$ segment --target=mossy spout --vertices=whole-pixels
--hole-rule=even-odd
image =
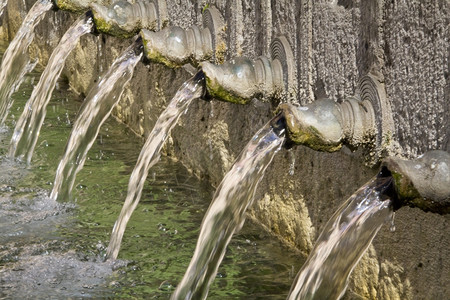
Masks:
[[[285,103],[280,105],[279,108],[285,115],[289,140],[295,144],[299,144],[307,146],[314,150],[332,152],[339,150],[345,143],[351,146],[356,147],[362,144],[371,143],[375,134],[375,120],[373,108],[369,102],[363,101],[354,98],[350,98],[341,103],[337,103],[329,99],[318,100],[306,106],[297,106]]]
[[[291,104],[281,104],[279,108],[283,113],[286,119],[288,135],[291,142],[307,146],[315,150],[331,152],[339,150],[341,148],[344,137],[344,132],[338,105],[334,101],[327,99],[323,99],[314,102],[307,106],[295,106]]]
[[[145,29],[141,30],[141,35],[144,41],[145,51],[145,57],[150,61],[160,63],[172,68],[180,67],[188,63],[195,65],[200,61],[209,60],[213,55],[212,42],[211,35],[208,29],[201,29],[196,26],[193,26],[186,30],[176,26],[157,32],[153,32]]]
[[[246,104],[254,98],[258,98],[262,100],[292,96],[296,79],[296,73],[293,67],[293,55],[288,42],[285,37],[281,36],[273,40],[271,47],[272,54],[270,58],[262,56],[254,60],[243,57],[238,57],[226,62],[222,65],[217,65],[207,62],[202,62],[200,65],[206,75],[207,81],[207,89],[209,94],[216,99],[239,104]]]
[[[423,156],[413,160],[409,160],[393,157],[386,158],[383,162],[382,166],[390,171],[395,181],[395,188],[398,200],[394,204],[394,208],[398,209],[403,206],[417,207],[423,210],[441,214],[450,214],[450,153],[439,150],[434,150],[425,153]]]
[[[168,23],[167,18],[167,11],[165,1],[161,0],[149,1],[138,0],[133,4],[123,0],[115,2],[108,7],[94,2],[90,5],[93,13],[95,25],[97,30],[102,33],[123,38],[130,38],[137,34],[141,29],[158,30],[165,26]]]
[[[348,97],[339,103],[329,99],[321,99],[305,106],[299,106],[288,103],[284,103],[279,106],[278,110],[283,112],[286,118],[287,126],[288,145],[299,144],[307,146],[318,151],[334,152],[340,149],[343,145],[347,145],[350,149],[362,148],[367,166],[373,166],[394,151],[396,143],[393,137],[394,128],[392,118],[392,112],[385,92],[384,83],[375,76],[369,74],[362,77],[353,96]]]
[[[172,26],[164,29],[158,32],[154,32],[144,29],[140,32],[144,41],[145,51],[145,57],[150,61],[160,63],[172,68],[180,67],[188,63],[197,66],[199,62],[210,60],[221,62],[226,49],[224,37],[225,27],[224,22],[217,9],[213,7],[208,7],[203,14],[203,28],[194,25],[186,29],[176,26]]]

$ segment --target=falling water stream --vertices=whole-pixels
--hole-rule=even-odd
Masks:
[[[50,197],[55,200],[61,200],[66,201],[70,199],[70,195],[76,178],[76,174],[82,169],[88,152],[95,140],[102,125],[109,116],[115,105],[119,101],[125,86],[132,77],[135,67],[142,57],[142,42],[139,38],[129,47],[124,52],[120,57],[116,59],[108,71],[95,87],[89,92],[75,122],[71,133],[67,143],[65,153],[58,166],[55,178],[53,189]]]
[[[68,30],[62,38],[59,44],[54,50],[42,75],[16,125],[11,141],[9,155],[12,157],[23,157],[30,164],[32,156],[39,134],[42,125],[46,114],[46,108],[50,100],[57,81],[63,69],[65,61],[70,53],[77,44],[81,36],[90,32],[93,26],[93,19],[89,16],[82,15]]]
[[[97,139],[87,156],[84,167],[78,174],[73,193],[74,203],[57,203],[46,196],[52,187],[56,167],[62,154],[80,105],[78,97],[67,91],[67,84],[60,79],[48,105],[47,115],[41,130],[31,165],[6,157],[12,130],[0,131],[0,242],[0,299],[67,299],[104,298],[169,299],[175,284],[183,275],[194,251],[201,223],[214,191],[212,187],[193,176],[179,163],[164,157],[152,168],[139,205],[127,227],[127,237],[122,244],[120,260],[103,262],[112,227],[126,197],[130,174],[138,158],[143,142],[113,118],[109,118],[102,126]],[[232,239],[217,278],[212,284],[208,300],[264,298],[279,300],[285,299],[301,258],[251,222],[247,222],[242,230]],[[40,66],[27,76],[17,93],[13,94],[14,102],[6,123],[11,128],[20,115],[40,76]]]
[[[4,54],[0,69],[0,125],[4,124],[9,109],[12,103],[11,95],[20,85],[25,74],[34,68],[37,62],[31,63],[28,54],[28,48],[34,37],[34,29],[44,17],[46,12],[50,10],[53,6],[52,0],[38,0],[33,6],[28,13],[20,28]]]
[[[393,215],[391,201],[387,199],[387,194],[392,186],[392,176],[382,177],[377,176],[357,191],[341,206],[326,224],[306,262],[297,276],[290,293],[288,300],[301,299],[340,299],[346,291],[349,275],[367,249],[381,227],[385,222],[391,219]]]
[[[172,129],[176,124],[182,113],[186,112],[192,100],[201,97],[204,92],[205,86],[205,78],[203,72],[199,71],[194,77],[184,83],[170,102],[168,106],[159,117],[154,127],[142,149],[135,167],[131,175],[129,183],[127,196],[123,207],[113,229],[110,242],[107,251],[107,257],[115,259],[118,255],[123,235],[127,224],[140,199],[144,185],[150,169],[159,159],[161,150]]]
[[[3,14],[4,7],[7,5],[7,1],[9,0],[0,0],[0,18]]]
[[[230,170],[225,176],[214,195],[213,200],[203,220],[200,233],[194,255],[184,276],[171,298],[175,300],[188,299],[206,299],[210,285],[216,276],[219,267],[232,236],[241,229],[244,223],[247,209],[252,205],[256,189],[273,157],[280,148],[284,141],[285,121],[283,116],[277,116],[258,131],[244,149]]]

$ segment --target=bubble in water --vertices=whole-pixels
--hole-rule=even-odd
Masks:
[[[166,280],[162,282],[159,287],[159,290],[166,291],[171,291],[175,288],[174,287],[169,281]]]

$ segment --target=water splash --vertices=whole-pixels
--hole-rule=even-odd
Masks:
[[[33,69],[37,62],[31,63],[27,52],[28,48],[34,37],[34,29],[45,16],[45,13],[53,7],[52,1],[48,0],[38,0],[33,6],[27,15],[16,35],[5,52],[0,69],[0,125],[4,124],[6,118],[12,103],[11,95],[15,92],[22,82],[24,75]]]
[[[109,70],[99,82],[96,87],[91,90],[86,98],[75,122],[66,147],[65,152],[58,166],[52,191],[50,197],[55,200],[69,200],[71,192],[76,178],[76,174],[82,169],[88,152],[92,146],[97,136],[101,126],[109,116],[113,108],[119,100],[124,90],[124,86],[129,82],[133,75],[135,67],[142,57],[142,41],[138,39],[118,58],[114,62]]]
[[[244,149],[230,171],[226,175],[217,189],[212,202],[203,220],[199,237],[193,257],[186,272],[171,299],[206,299],[209,287],[216,276],[218,268],[233,234],[241,229],[245,220],[245,214],[248,208],[252,205],[256,189],[263,176],[266,169],[283,143],[284,139],[285,122],[283,116],[278,116],[258,131]]]
[[[305,264],[298,274],[287,299],[340,299],[344,294],[348,284],[348,278],[353,269],[367,249],[384,222],[390,220],[392,215],[392,206],[386,195],[392,187],[392,176],[374,178],[352,195],[339,209],[326,224]]]
[[[142,149],[135,167],[131,175],[128,187],[127,197],[124,204],[118,219],[115,224],[111,236],[110,243],[107,250],[107,257],[115,259],[118,255],[123,235],[127,224],[141,197],[143,187],[150,168],[159,160],[159,154],[161,149],[169,135],[171,130],[176,124],[181,114],[186,111],[193,99],[201,97],[204,92],[205,86],[205,78],[203,72],[199,71],[195,76],[183,84],[164,111],[159,117],[154,128],[148,137]]]
[[[91,31],[93,26],[93,19],[89,16],[83,15],[69,28],[62,38],[59,44],[53,52],[49,60],[46,68],[42,74],[40,80],[27,103],[23,112],[18,120],[11,140],[9,152],[10,157],[24,157],[28,163],[30,163],[39,135],[40,130],[46,115],[46,109],[51,97],[57,81],[61,73],[68,56],[77,44],[81,36]]]

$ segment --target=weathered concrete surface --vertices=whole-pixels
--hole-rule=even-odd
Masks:
[[[189,1],[167,0],[170,24],[185,27],[201,23],[201,11],[206,3],[215,3],[227,21],[228,58],[241,54],[252,58],[269,53],[270,40],[278,34],[285,34],[291,43],[297,60],[299,102],[305,104],[326,96],[337,101],[354,93],[359,77],[369,71],[384,77],[396,127],[393,137],[400,145],[399,154],[410,158],[431,149],[450,150],[449,50],[450,2],[446,0],[397,0],[389,1],[327,0],[268,1],[245,0]],[[378,171],[365,167],[361,151],[353,152],[345,148],[336,153],[321,153],[299,146],[289,150],[281,150],[270,167],[258,190],[256,203],[251,213],[267,229],[279,235],[288,243],[307,254],[322,227],[341,203]],[[450,299],[450,217],[405,207],[396,212],[394,233],[384,226],[352,276],[346,299]],[[255,100],[245,106],[215,101],[210,102],[196,101],[173,131],[166,153],[182,161],[194,173],[217,186],[239,152],[250,138],[273,114],[276,105]],[[159,65],[145,66],[141,63],[114,114],[139,134],[146,135],[153,126],[156,118],[181,84],[189,75],[183,70],[172,70]],[[63,75],[68,79],[73,90],[83,95],[130,42],[111,37],[89,35],[83,38],[67,63]],[[37,39],[32,51],[44,63],[60,37],[75,18],[64,12],[51,12],[37,30]],[[0,34],[11,39],[34,0],[16,1],[10,0]]]

